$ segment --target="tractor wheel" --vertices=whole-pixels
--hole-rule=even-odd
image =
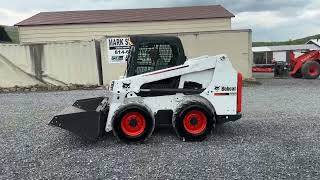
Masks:
[[[294,74],[291,76],[294,78],[302,78],[303,76],[301,72],[301,70],[299,70]]]
[[[145,141],[148,137],[150,137],[154,130],[155,126],[155,122],[154,118],[150,112],[146,107],[136,104],[130,104],[123,107],[122,107],[116,112],[114,118],[113,116],[113,121],[112,126],[114,135],[120,139],[120,140],[128,143],[133,142],[141,142]]]
[[[319,78],[320,74],[320,64],[318,62],[314,61],[308,61],[310,62],[306,62],[302,67],[302,71],[301,69],[304,78],[307,79],[315,79]]]
[[[207,138],[208,135],[210,134],[214,127],[216,122],[215,119],[213,111],[209,108],[204,103],[198,102],[189,102],[180,106],[177,110],[174,117],[173,122],[173,126],[178,136],[187,141],[201,141]]]

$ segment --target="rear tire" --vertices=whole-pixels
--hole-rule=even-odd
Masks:
[[[189,141],[201,141],[207,138],[207,137],[211,132],[215,126],[216,121],[214,115],[213,111],[206,105],[204,103],[191,101],[193,102],[188,102],[182,105],[178,108],[176,112],[172,123],[175,130],[178,136],[184,140]]]
[[[148,110],[147,108],[141,105],[135,104],[131,104],[127,105],[123,106],[125,107],[120,107],[113,118],[112,128],[113,130],[114,135],[122,141],[127,143],[134,142],[143,142],[149,137],[150,137],[154,130],[155,126],[155,121],[152,115]]]
[[[308,62],[307,62],[303,65],[301,70],[304,78],[307,79],[318,79],[320,75],[320,64],[318,62],[314,61],[310,61]]]

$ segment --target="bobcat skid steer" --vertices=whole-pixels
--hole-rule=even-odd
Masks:
[[[94,140],[101,136],[107,132],[111,132],[122,141],[129,142],[139,142],[144,141],[151,136],[156,126],[167,125],[172,126],[181,139],[189,141],[199,141],[205,139],[213,129],[217,123],[221,123],[237,120],[241,118],[242,84],[242,75],[235,70],[226,55],[210,56],[204,56],[186,60],[183,47],[179,38],[167,36],[130,36],[130,42],[131,46],[127,60],[127,68],[125,78],[112,81],[109,88],[104,97],[100,97],[89,99],[78,100],[74,104],[52,119],[50,124],[70,131],[83,137]]]

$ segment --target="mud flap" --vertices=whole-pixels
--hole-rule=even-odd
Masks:
[[[106,121],[105,112],[100,112],[96,110],[101,104],[104,98],[96,98],[81,100],[76,101],[72,106],[66,109],[52,119],[49,124],[50,125],[56,126],[74,133],[80,136],[91,140],[95,140],[103,135],[105,132]]]

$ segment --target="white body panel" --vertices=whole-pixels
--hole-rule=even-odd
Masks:
[[[228,58],[224,55],[220,55],[218,56],[204,56],[194,59],[186,61],[183,65],[173,67],[131,77],[113,81],[111,85],[112,89],[109,96],[109,103],[110,107],[106,127],[106,131],[108,132],[112,130],[112,121],[114,114],[120,106],[132,102],[136,102],[144,104],[145,106],[155,114],[160,110],[171,110],[175,111],[180,104],[193,98],[199,97],[199,98],[207,101],[214,107],[216,115],[236,115],[237,101],[237,71],[232,66]],[[173,95],[150,97],[140,97],[136,95],[140,92],[141,86],[147,83],[153,82],[170,78],[180,76],[180,81],[179,88],[182,88],[185,81],[190,81],[202,84],[203,93],[196,95],[187,95],[180,93]]]

